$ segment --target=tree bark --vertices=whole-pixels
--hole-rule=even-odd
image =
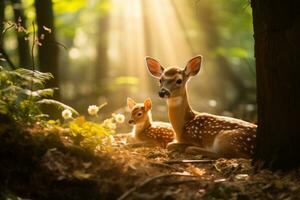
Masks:
[[[254,157],[255,163],[265,167],[269,167],[273,169],[289,169],[300,165],[300,128],[299,124],[300,102],[300,61],[299,57],[300,53],[300,14],[299,10],[300,6],[299,0],[282,1],[278,0],[252,0],[251,4],[253,11],[253,17],[257,79],[258,126],[256,151]]]
[[[30,68],[31,64],[32,64],[30,58],[30,50],[29,46],[28,41],[25,40],[25,34],[23,33],[18,33],[17,31],[18,50],[19,60],[19,66],[25,68]],[[23,9],[21,0],[10,0],[12,5],[14,14],[15,22],[18,23],[20,23],[26,30],[26,17],[25,17]]]
[[[58,47],[56,40],[54,21],[54,15],[52,3],[52,0],[35,0],[36,17],[38,26],[38,37],[40,38],[44,35],[44,39],[41,40],[42,46],[39,46],[39,55],[38,53],[40,71],[45,72],[49,72],[53,74],[54,78],[48,82],[48,87],[59,87],[59,74],[58,58],[59,54]],[[58,90],[54,98],[59,99],[59,93]],[[51,33],[49,33],[44,27],[51,29]]]

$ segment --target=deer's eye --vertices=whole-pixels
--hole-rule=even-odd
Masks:
[[[176,84],[179,85],[182,83],[182,79],[178,79],[177,81],[176,79]]]
[[[137,115],[138,117],[142,116],[142,112],[138,112]]]

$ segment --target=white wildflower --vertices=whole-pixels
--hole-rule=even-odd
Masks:
[[[108,124],[113,122],[111,122],[111,119],[107,119],[105,120],[104,120],[102,124],[104,125],[102,126],[108,127]]]
[[[113,116],[116,122],[120,124],[123,123],[124,123],[125,119],[125,116],[122,114],[117,114],[113,115]]]
[[[114,130],[116,129],[116,123],[113,122],[113,118],[108,119],[104,120],[103,125],[105,127],[109,129]]]
[[[97,115],[98,111],[99,111],[99,107],[95,105],[90,105],[88,108],[88,113],[91,115]]]
[[[68,109],[66,109],[62,111],[62,116],[65,120],[73,118],[72,117],[72,112]]]
[[[112,130],[115,130],[117,128],[116,123],[109,123],[107,127]]]

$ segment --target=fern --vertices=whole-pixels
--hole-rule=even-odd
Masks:
[[[44,104],[53,105],[62,110],[68,109],[69,110],[73,113],[77,115],[79,115],[79,113],[73,108],[58,101],[51,99],[43,99],[36,102],[39,104]]]
[[[39,120],[44,119],[48,115],[44,115],[40,109],[40,104],[51,104],[55,106],[60,109],[67,109],[78,115],[78,112],[74,109],[58,101],[49,98],[53,97],[54,92],[54,88],[45,88],[45,84],[49,79],[53,78],[52,74],[20,68],[13,70],[6,70],[0,67],[0,113],[8,115],[9,117],[18,122],[25,124],[31,124]]]

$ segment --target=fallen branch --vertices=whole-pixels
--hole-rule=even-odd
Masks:
[[[170,174],[161,174],[147,179],[136,186],[133,187],[127,191],[121,196],[117,199],[119,200],[123,200],[126,199],[130,195],[140,188],[143,187],[149,183],[155,180],[162,178],[176,176],[193,177],[198,177],[196,176],[187,174],[177,173],[172,173]]]
[[[167,160],[169,161],[164,161],[165,164],[174,164],[189,163],[212,163],[216,161],[214,160]]]
[[[148,162],[152,165],[158,166],[162,167],[172,169],[176,171],[185,171],[181,168],[178,168],[173,166],[166,163],[156,162]]]

